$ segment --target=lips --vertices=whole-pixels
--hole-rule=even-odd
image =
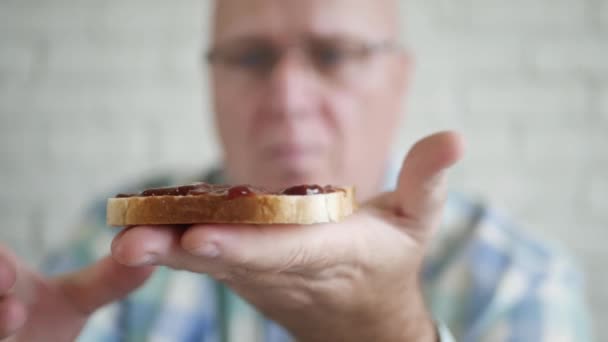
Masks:
[[[296,164],[300,162],[317,158],[321,155],[322,151],[321,146],[292,144],[288,144],[274,145],[264,148],[262,155],[265,160],[273,162],[279,162],[291,164]]]

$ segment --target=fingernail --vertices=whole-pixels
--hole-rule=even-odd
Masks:
[[[156,254],[152,253],[147,253],[139,260],[133,265],[136,266],[145,266],[154,264],[157,260],[157,258]]]
[[[215,258],[219,256],[220,252],[218,246],[214,243],[206,243],[195,251],[196,254],[203,257],[211,258]]]

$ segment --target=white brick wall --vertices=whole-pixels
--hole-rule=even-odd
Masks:
[[[599,110],[600,120],[597,120],[604,124],[608,124],[608,85],[604,85],[602,90],[597,90],[596,99],[594,99],[598,102],[599,108]]]
[[[194,168],[210,164],[218,156],[208,112],[207,85],[200,71],[200,51],[205,42],[207,0],[167,0],[3,0],[0,4],[0,175],[3,184],[0,194],[0,239],[31,261],[37,261],[44,252],[68,238],[70,225],[91,197],[146,172],[178,165]],[[441,128],[458,128],[467,135],[470,149],[466,160],[453,171],[453,186],[490,199],[530,226],[537,235],[553,237],[568,245],[589,273],[590,299],[598,323],[608,318],[608,279],[605,275],[605,243],[608,231],[608,0],[409,0],[407,41],[417,56],[417,74],[408,105],[410,114],[396,149],[402,154],[416,138]],[[598,325],[598,340],[608,340],[608,330]]]
[[[595,8],[596,10],[599,15],[599,19],[600,25],[604,30],[608,30],[608,3],[604,1],[601,1]]]

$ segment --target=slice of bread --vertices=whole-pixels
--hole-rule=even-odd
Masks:
[[[107,203],[107,225],[114,226],[176,224],[215,223],[244,224],[310,224],[334,222],[338,222],[354,212],[357,206],[353,187],[343,187],[334,192],[310,195],[258,194],[230,199],[226,196],[209,194],[177,196],[172,195],[154,196],[135,196],[120,198],[110,198]]]

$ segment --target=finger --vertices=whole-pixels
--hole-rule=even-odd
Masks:
[[[184,233],[181,240],[181,247],[193,255],[214,260],[214,262],[231,267],[240,267],[259,272],[279,272],[283,270],[299,268],[316,269],[335,262],[343,255],[345,251],[353,248],[343,248],[348,242],[340,225],[330,224],[320,224],[303,226],[291,225],[197,225],[193,226]],[[352,238],[357,234],[352,230],[348,237]]]
[[[7,296],[3,297],[0,297],[0,339],[8,337],[12,335],[23,326],[26,320],[26,310],[25,306],[12,296]]]
[[[133,227],[114,240],[113,247],[113,256],[120,262],[131,266],[151,262],[177,269],[183,269],[200,273],[208,273],[217,278],[233,278],[237,272],[241,276],[246,272],[260,272],[275,271],[304,263],[305,255],[315,255],[315,228],[294,226],[217,225],[194,225],[185,230],[175,226],[143,226]],[[302,247],[306,245],[307,251]]]
[[[462,157],[464,149],[461,136],[453,132],[441,132],[425,138],[415,144],[406,157],[399,178],[397,188],[394,194],[394,206],[398,214],[412,222],[418,227],[433,228],[439,223],[446,192],[445,187],[445,170],[457,162]]]
[[[59,286],[65,294],[74,304],[78,310],[84,314],[89,314],[102,306],[114,301],[121,299],[142,285],[149,277],[153,271],[154,267],[144,267],[134,268],[121,265],[110,257],[107,257],[80,271],[56,279]]]
[[[131,266],[140,266],[153,264],[166,266],[176,269],[185,269],[199,273],[208,273],[212,265],[199,257],[194,256],[183,249],[180,245],[180,240],[185,228],[179,226],[159,225],[157,226],[136,226],[129,229],[115,238],[112,245],[112,254],[115,260],[124,265]]]
[[[179,249],[179,240],[184,229],[177,226],[162,226],[135,226],[125,230],[115,237],[112,244],[112,254],[115,259],[122,264],[128,266],[142,266],[158,263],[163,257],[177,253]]]
[[[294,227],[290,226],[277,226],[271,227],[274,231],[272,235],[268,226],[236,225],[194,225],[185,230],[174,226],[143,226],[133,227],[116,238],[112,246],[112,253],[115,259],[126,265],[135,266],[152,262],[178,269],[185,269],[201,273],[206,273],[210,271],[210,264],[230,266],[243,266],[248,265],[258,268],[268,269],[277,262],[259,253],[260,249],[266,252],[272,250],[277,255],[291,254],[297,240],[302,241],[302,237],[289,239],[284,237],[287,230]]]
[[[17,278],[16,263],[15,259],[7,250],[3,250],[0,246],[0,297],[9,292],[14,286]]]

